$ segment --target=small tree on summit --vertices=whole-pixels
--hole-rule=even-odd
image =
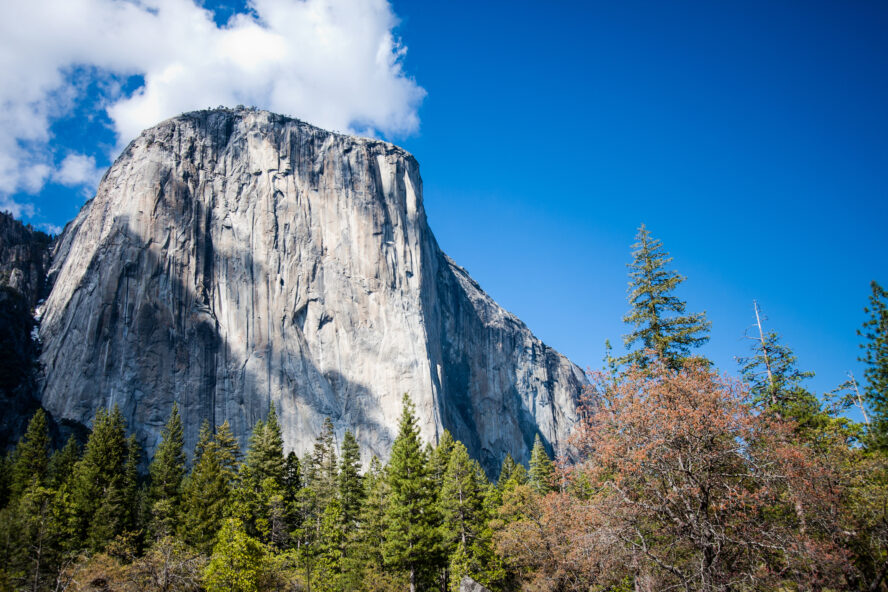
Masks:
[[[676,272],[664,267],[673,260],[663,248],[661,241],[652,237],[643,224],[636,235],[637,241],[633,246],[633,262],[628,265],[630,272],[629,292],[630,312],[622,319],[636,328],[623,338],[627,349],[638,343],[643,346],[621,358],[619,362],[648,367],[652,361],[651,353],[670,367],[678,368],[689,354],[691,349],[700,346],[708,341],[710,324],[703,313],[685,314],[686,303],[671,293],[685,278]]]

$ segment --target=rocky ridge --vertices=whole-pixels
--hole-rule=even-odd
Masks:
[[[553,452],[564,448],[585,376],[579,368],[537,339],[519,319],[502,309],[457,265],[440,250],[426,221],[418,163],[410,154],[389,143],[331,133],[293,119],[251,109],[221,109],[184,114],[145,131],[130,144],[106,174],[96,194],[58,239],[49,275],[52,285],[40,329],[44,383],[41,403],[55,417],[87,424],[97,408],[117,403],[148,453],[152,452],[174,400],[185,419],[187,446],[193,446],[201,422],[229,422],[244,444],[253,423],[276,406],[288,450],[309,451],[325,417],[331,417],[339,433],[352,428],[365,454],[387,458],[405,391],[416,404],[424,437],[433,442],[448,428],[489,471],[496,471],[506,452],[524,461],[538,432]]]

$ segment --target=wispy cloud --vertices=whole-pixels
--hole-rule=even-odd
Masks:
[[[102,95],[94,102],[106,110],[121,144],[129,141],[143,129],[180,112],[219,105],[254,105],[292,115],[331,129],[368,131],[403,136],[418,129],[417,109],[425,93],[404,71],[401,63],[405,50],[393,32],[398,22],[387,0],[251,0],[249,14],[237,14],[224,26],[216,26],[212,14],[192,0],[31,0],[7,3],[0,11],[0,127],[6,132],[0,136],[0,196],[20,191],[37,192],[48,179],[67,185],[93,185],[99,173],[89,155],[69,154],[61,163],[50,148],[52,120],[69,115],[82,98],[84,85],[69,76],[73,67],[104,83],[92,86]],[[129,95],[113,80],[140,75],[145,83]]]
[[[83,186],[88,189],[93,189],[98,183],[103,173],[103,169],[96,166],[95,157],[77,153],[69,153],[61,163],[59,169],[53,172],[52,179],[61,184],[70,187],[76,187]]]

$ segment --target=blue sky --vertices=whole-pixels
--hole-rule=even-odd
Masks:
[[[379,135],[409,149],[421,163],[428,219],[443,249],[468,270],[497,301],[524,320],[539,337],[584,367],[599,365],[605,338],[621,346],[630,247],[638,224],[644,223],[675,258],[673,267],[689,278],[679,291],[692,311],[705,310],[712,322],[713,338],[703,351],[725,371],[737,369],[732,357],[749,351],[743,333],[753,321],[752,300],[757,298],[773,327],[796,352],[802,367],[818,374],[809,384],[820,393],[835,387],[849,369],[861,376],[857,335],[872,279],[888,284],[885,250],[888,192],[888,6],[883,2],[443,2],[325,0],[257,0],[246,17],[244,3],[208,3],[217,28],[171,40],[169,46],[190,44],[184,53],[147,59],[138,45],[116,52],[113,37],[104,46],[90,38],[33,42],[56,47],[38,55],[83,55],[76,66],[57,56],[33,66],[22,60],[23,76],[41,67],[47,82],[32,92],[47,105],[36,117],[48,133],[17,132],[18,176],[4,185],[0,169],[0,199],[36,225],[62,225],[76,214],[95,180],[120,145],[153,114],[239,102],[272,108],[325,126]],[[201,92],[161,84],[173,62],[202,73],[202,43],[230,40],[231,31],[262,37],[232,80],[199,80]],[[332,51],[280,41],[316,14],[343,32],[350,50]],[[119,17],[136,31],[197,13],[190,0],[157,0],[156,22],[143,15]],[[366,61],[380,42],[387,60]],[[291,4],[324,9],[310,14],[292,10]],[[305,87],[286,79],[295,70]],[[299,37],[313,39],[307,27]]]

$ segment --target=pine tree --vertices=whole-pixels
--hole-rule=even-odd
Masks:
[[[430,475],[432,479],[435,491],[440,491],[451,453],[453,449],[455,441],[451,434],[448,430],[444,430],[439,440],[438,445],[430,450],[429,457]]]
[[[346,590],[371,590],[376,591],[403,590],[407,584],[401,573],[390,568],[386,565],[381,542],[385,541],[386,519],[390,497],[390,491],[383,467],[378,458],[373,457],[364,478],[365,493],[359,521],[360,526],[352,543],[352,552],[343,560],[343,582]]]
[[[686,303],[671,293],[686,279],[674,271],[665,268],[673,259],[662,249],[662,242],[652,237],[643,224],[638,230],[637,241],[633,246],[633,262],[628,265],[630,272],[629,292],[630,312],[622,319],[636,328],[623,338],[627,349],[638,343],[642,346],[619,361],[638,364],[644,368],[652,363],[651,354],[671,368],[678,368],[693,349],[708,341],[710,324],[703,313],[685,314]]]
[[[501,490],[505,488],[506,484],[512,477],[518,465],[514,460],[511,454],[507,454],[501,465],[500,473],[497,482],[497,487]]]
[[[555,470],[554,464],[547,453],[539,435],[537,435],[532,449],[529,467],[529,483],[539,494],[544,494],[554,490]]]
[[[180,532],[187,543],[206,553],[211,552],[216,534],[229,514],[235,473],[228,463],[231,454],[230,444],[226,435],[222,433],[223,443],[213,438],[209,424],[205,420],[201,427],[198,441],[195,448],[193,470],[185,481],[183,491]]]
[[[301,464],[295,452],[290,450],[285,460],[283,491],[288,533],[292,533],[299,528],[300,523],[299,500],[299,492],[302,487],[302,471]]]
[[[14,464],[12,468],[11,493],[13,497],[20,495],[25,489],[35,483],[44,484],[47,476],[49,461],[50,439],[48,431],[45,412],[39,408],[30,420],[25,433],[16,447]]]
[[[342,585],[342,567],[346,537],[342,527],[344,520],[342,507],[338,499],[334,498],[328,504],[322,513],[320,533],[312,589],[321,592],[336,592],[344,589]]]
[[[241,472],[241,476],[238,491],[239,511],[251,536],[258,536],[264,542],[274,542],[281,545],[288,534],[284,501],[285,458],[283,454],[283,442],[276,414],[272,407],[265,422],[260,420],[255,425]]]
[[[483,485],[480,479],[481,470],[477,463],[469,457],[467,449],[460,441],[454,445],[447,467],[439,497],[439,502],[444,526],[445,540],[452,547],[461,542],[465,548],[474,540],[481,525],[484,495]]]
[[[334,427],[331,420],[328,416],[324,422],[322,432],[317,438],[308,468],[306,478],[307,484],[311,486],[317,497],[318,510],[322,512],[326,505],[337,495],[338,464],[335,446],[335,438]]]
[[[129,510],[126,506],[126,469],[128,453],[124,421],[116,404],[110,413],[99,408],[93,423],[93,429],[88,439],[83,457],[77,463],[71,476],[70,496],[71,510],[74,521],[72,534],[76,537],[74,543],[83,543],[92,551],[102,550],[113,537],[123,532],[127,524]]]
[[[237,477],[240,458],[240,448],[237,440],[233,434],[227,419],[224,423],[217,427],[214,439],[218,452],[218,456],[220,464],[223,470],[234,479]]]
[[[339,495],[342,522],[341,529],[345,535],[350,536],[356,527],[364,494],[361,472],[360,451],[358,443],[351,431],[347,430],[344,435],[342,446],[342,455],[338,477]]]
[[[863,394],[865,402],[871,413],[870,442],[873,447],[883,450],[888,450],[888,292],[874,280],[871,284],[872,292],[868,306],[863,311],[870,316],[857,333],[866,340],[861,346],[865,354],[858,359],[866,365],[864,376],[867,382]]]
[[[753,356],[738,359],[742,378],[749,385],[753,403],[758,406],[771,411],[786,419],[791,419],[797,422],[804,428],[813,427],[821,419],[820,404],[816,397],[801,386],[804,380],[814,376],[814,372],[804,372],[798,369],[796,357],[791,349],[780,342],[780,336],[774,331],[764,332],[757,304],[755,305],[758,335],[753,337]]]
[[[125,505],[123,523],[124,532],[137,533],[142,525],[143,513],[143,504],[147,492],[139,486],[139,467],[141,460],[141,448],[136,439],[135,435],[130,435],[127,439],[127,457],[124,469],[123,496]]]
[[[257,592],[262,589],[264,581],[268,579],[269,568],[267,555],[261,543],[248,535],[240,521],[236,519],[226,519],[218,535],[218,540],[213,549],[213,553],[204,573],[204,586],[208,592]]]
[[[58,450],[51,455],[48,471],[50,486],[57,489],[68,479],[80,457],[80,447],[75,436],[71,435],[62,449]]]
[[[425,572],[440,563],[440,537],[438,528],[440,521],[436,507],[436,497],[429,474],[428,460],[422,446],[413,405],[406,393],[403,398],[403,409],[399,424],[399,431],[392,447],[391,458],[385,473],[390,492],[386,516],[386,526],[383,552],[387,564],[408,574],[410,591],[415,592]]]
[[[258,421],[251,437],[243,469],[247,479],[251,479],[255,482],[260,482],[268,477],[283,486],[285,467],[285,458],[283,452],[283,439],[276,412],[273,407],[269,411],[265,422]]]
[[[38,590],[45,589],[42,584],[53,584],[61,546],[59,544],[60,529],[53,507],[55,492],[51,489],[43,486],[35,478],[15,503],[15,515],[12,525],[15,529],[16,551],[14,563],[6,567],[17,568],[22,577],[23,589]]]
[[[161,433],[161,442],[156,451],[149,469],[150,478],[149,501],[152,516],[151,531],[157,539],[172,534],[175,530],[175,522],[181,501],[182,485],[185,473],[184,432],[178,409],[178,405],[174,403],[170,416]]]

